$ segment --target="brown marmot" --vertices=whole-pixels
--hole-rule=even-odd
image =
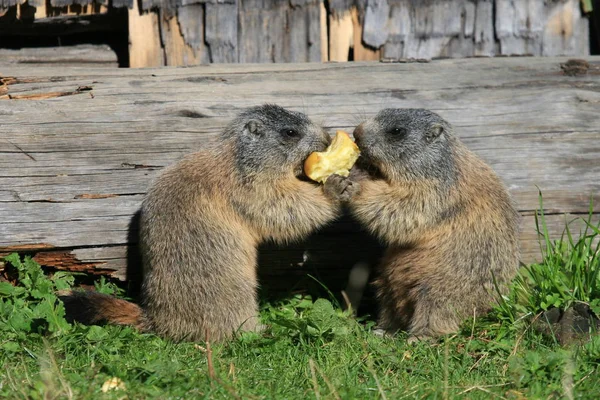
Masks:
[[[236,330],[255,330],[259,326],[257,298],[257,245],[268,240],[285,243],[305,237],[318,228],[335,219],[341,212],[340,204],[351,192],[351,182],[346,178],[334,176],[322,185],[302,179],[304,161],[311,152],[324,150],[331,140],[328,134],[303,114],[269,104],[245,110],[226,128],[216,146],[188,156],[162,173],[150,189],[142,206],[140,225],[140,245],[143,261],[142,306],[92,292],[74,293],[69,302],[86,303],[77,319],[93,322],[104,322],[133,325],[175,340],[219,340],[229,338]]]
[[[354,135],[361,152],[358,165],[370,172],[371,178],[366,180],[358,168],[350,177],[358,180],[359,191],[350,201],[351,212],[359,221],[388,245],[375,284],[380,311],[379,326],[389,333],[407,329],[412,338],[432,337],[457,331],[461,322],[470,316],[489,310],[496,292],[494,280],[503,288],[516,274],[519,262],[518,239],[518,214],[506,189],[491,168],[465,147],[453,133],[451,125],[435,113],[422,109],[386,109],[356,127]]]

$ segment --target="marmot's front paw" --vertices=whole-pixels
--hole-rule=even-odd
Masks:
[[[360,186],[358,183],[340,175],[334,174],[329,177],[324,184],[323,190],[328,197],[336,201],[347,202],[358,193]]]
[[[433,337],[429,336],[424,336],[410,335],[407,339],[407,344],[411,345],[415,345],[422,342],[431,344],[435,342],[437,340]]]

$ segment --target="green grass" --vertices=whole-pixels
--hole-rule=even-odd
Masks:
[[[563,233],[558,240],[552,241],[548,232],[544,212],[536,211],[536,228],[540,238],[540,248],[543,262],[524,266],[513,282],[509,295],[501,297],[500,303],[496,310],[496,317],[513,324],[525,316],[536,315],[553,307],[564,309],[571,307],[575,303],[580,302],[588,304],[598,317],[600,314],[600,222],[593,224],[593,203],[590,202],[589,214],[584,218],[577,218],[567,224]],[[574,237],[570,225],[580,220],[584,226],[584,230]],[[542,197],[540,193],[540,210],[543,210]]]
[[[465,322],[462,332],[445,337],[434,343],[407,344],[405,334],[385,339],[372,333],[374,323],[366,319],[357,319],[333,306],[328,300],[294,296],[284,301],[267,303],[262,306],[261,315],[268,328],[263,334],[243,334],[226,344],[174,343],[150,334],[141,334],[127,327],[69,325],[64,319],[64,309],[54,293],[71,285],[74,278],[59,272],[49,279],[33,261],[13,255],[8,257],[10,274],[17,286],[0,282],[0,388],[0,397],[53,399],[58,398],[97,399],[196,398],[327,399],[475,398],[536,398],[600,398],[600,335],[588,342],[563,348],[553,338],[532,328],[532,321],[542,312],[552,307],[567,307],[575,302],[585,302],[598,312],[600,262],[598,255],[599,226],[587,219],[587,232],[577,240],[568,230],[556,242],[549,239],[542,213],[538,217],[538,227],[543,236],[543,262],[525,267],[510,289],[488,316]],[[102,393],[102,385],[115,376],[123,382],[123,388]],[[100,280],[96,288],[108,294],[117,288],[112,285]]]

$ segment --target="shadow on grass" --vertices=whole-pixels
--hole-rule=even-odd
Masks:
[[[330,297],[325,287],[332,293],[340,304],[346,304],[340,292],[347,287],[349,273],[352,267],[359,264],[368,266],[371,272],[371,280],[375,268],[385,249],[349,216],[345,216],[302,241],[284,246],[268,243],[261,245],[258,250],[258,272],[260,285],[259,296],[261,302],[284,299],[298,293],[310,294],[313,298]],[[141,256],[138,245],[138,238],[140,218],[140,210],[133,215],[129,226],[127,256],[127,280],[122,286],[127,289],[127,296],[139,301],[142,276]],[[374,315],[374,300],[371,286],[367,285],[358,310],[359,315],[367,313]]]

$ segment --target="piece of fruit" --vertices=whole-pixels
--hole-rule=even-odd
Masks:
[[[326,150],[322,152],[314,152],[309,155],[304,164],[304,173],[311,179],[318,182],[324,183],[331,174],[335,174],[347,177],[350,170],[359,156],[360,152],[358,147],[346,132],[337,130],[335,138]]]

